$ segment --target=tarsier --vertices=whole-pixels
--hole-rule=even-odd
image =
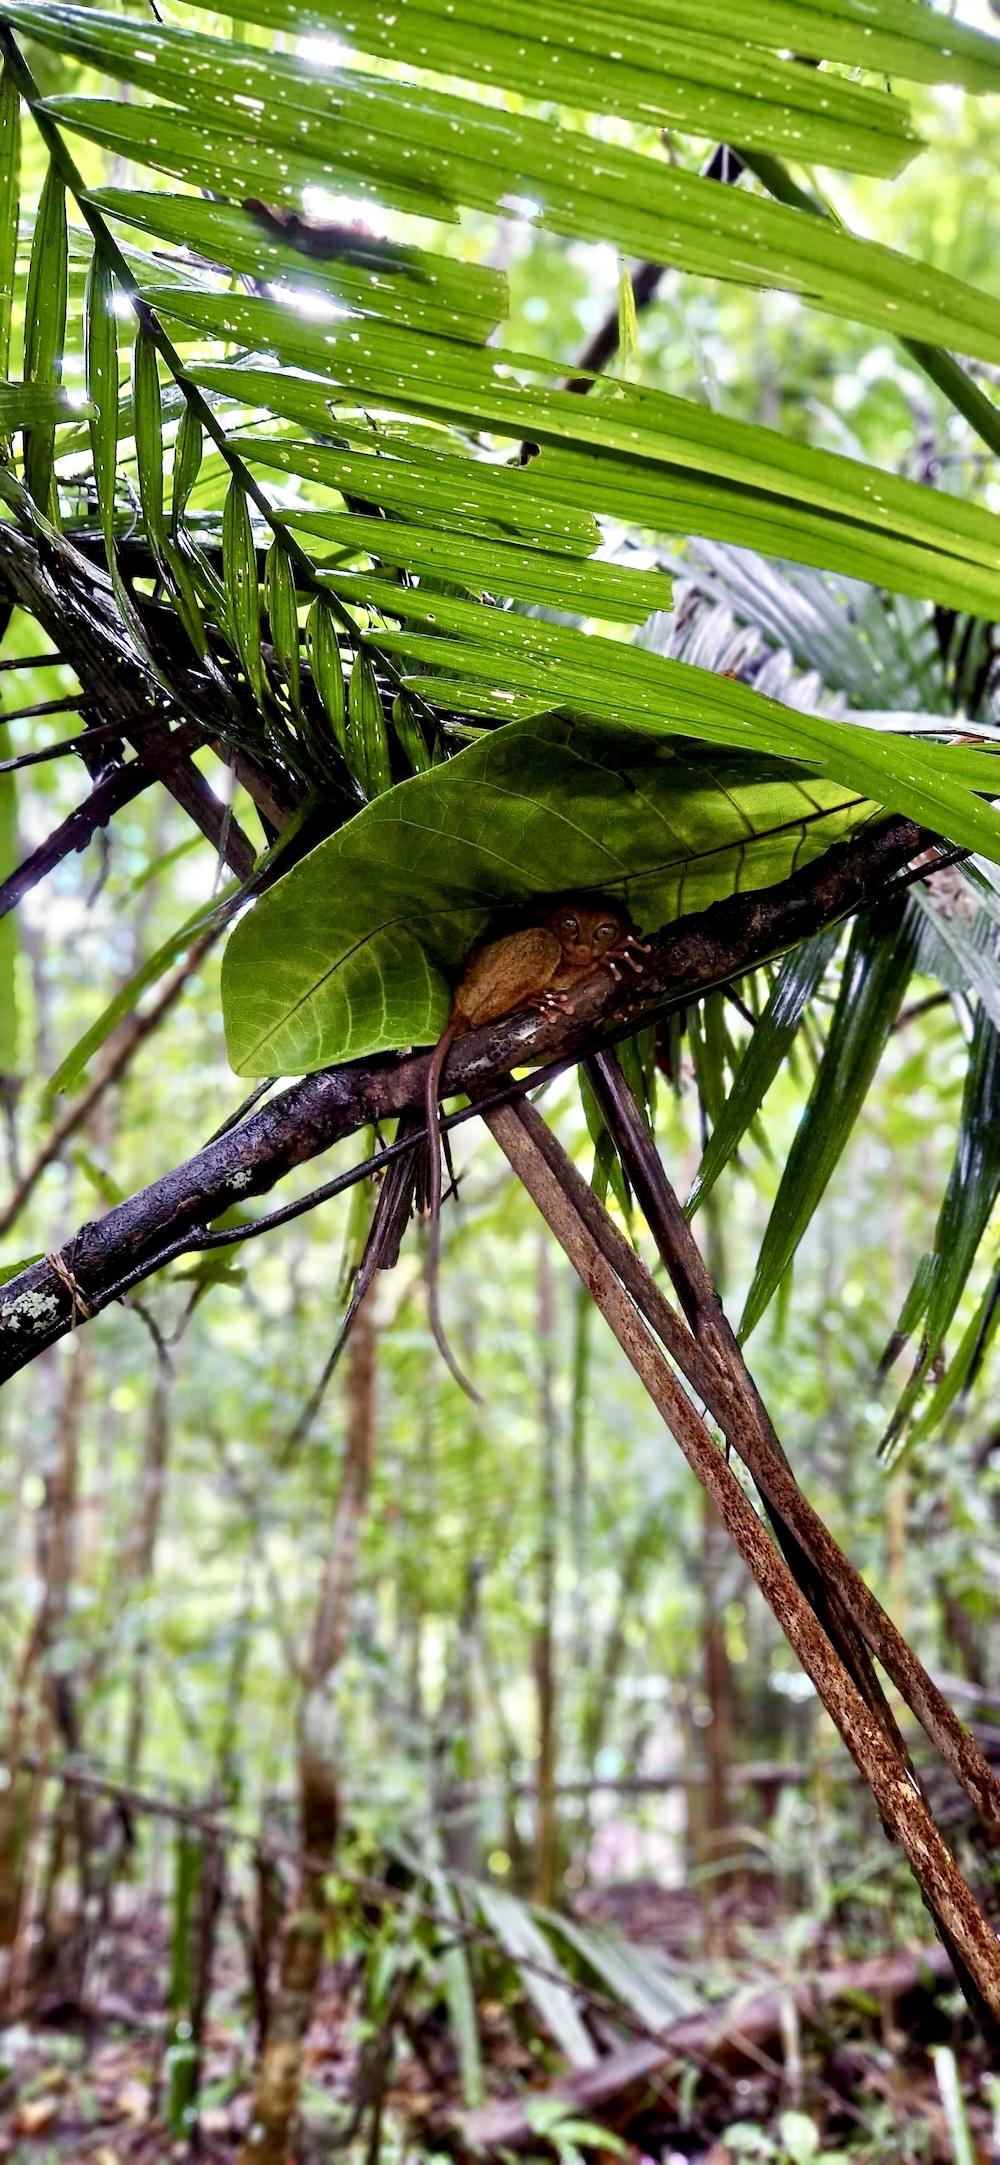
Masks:
[[[453,1376],[470,1397],[480,1401],[452,1355],[440,1318],[438,1292],[439,1223],[441,1194],[441,1158],[439,1136],[439,1090],[445,1062],[454,1040],[469,1030],[498,1021],[521,1008],[573,1012],[572,994],[606,968],[617,983],[622,961],[638,970],[635,950],[646,951],[625,914],[613,904],[570,900],[548,907],[535,923],[473,949],[453,996],[451,1014],[427,1068],[425,1103],[430,1160],[428,1274],[429,1315],[434,1338]]]

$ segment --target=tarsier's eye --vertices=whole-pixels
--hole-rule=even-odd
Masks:
[[[579,922],[576,916],[567,913],[560,921],[560,928],[565,937],[571,941],[577,940],[579,936]]]
[[[617,935],[618,927],[614,921],[605,921],[597,926],[594,937],[596,942],[603,946],[611,944]]]

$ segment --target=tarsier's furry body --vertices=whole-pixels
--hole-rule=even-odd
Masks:
[[[425,1099],[430,1160],[428,1282],[430,1320],[435,1340],[452,1374],[470,1396],[477,1397],[459,1368],[444,1335],[438,1303],[438,1268],[441,1165],[438,1131],[440,1083],[447,1056],[457,1036],[499,1020],[523,1007],[572,1011],[572,993],[605,967],[618,979],[618,963],[625,960],[636,967],[633,950],[641,945],[625,914],[613,905],[567,901],[549,907],[537,922],[473,949],[454,993],[451,1014],[428,1066]]]

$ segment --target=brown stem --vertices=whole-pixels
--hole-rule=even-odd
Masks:
[[[720,1349],[718,1361],[693,1337],[548,1129],[530,1106],[522,1114],[532,1137],[610,1265],[753,1477],[756,1485],[795,1536],[827,1587],[834,1589],[864,1639],[969,1796],[984,1828],[995,1842],[1000,1831],[1000,1782],[949,1704],[803,1494],[791,1473],[738,1349],[734,1352],[744,1384],[735,1392]],[[692,1233],[674,1196],[678,1240],[684,1243],[684,1267],[701,1300],[710,1282]],[[726,1337],[736,1346],[731,1330],[723,1315]]]
[[[607,1320],[622,1348],[703,1487],[714,1498],[723,1521],[870,1788],[885,1821],[905,1853],[931,1911],[968,1978],[980,2016],[994,2046],[1000,2041],[1000,1948],[913,1783],[810,1608],[782,1556],[773,1545],[734,1475],[531,1135],[519,1109],[504,1106],[486,1114],[488,1126]]]
[[[742,1418],[752,1420],[766,1446],[787,1468],[787,1461],[727,1319],[717,1287],[702,1258],[665,1173],[653,1139],[613,1052],[598,1053],[587,1068],[599,1105],[671,1277],[697,1343],[706,1351],[717,1374],[713,1411],[728,1438],[735,1404]],[[903,1763],[909,1763],[905,1744],[874,1668],[869,1649],[836,1591],[817,1568],[766,1493],[765,1506],[780,1544],[799,1584]]]
[[[711,1878],[706,1887],[710,1910],[715,1909],[710,1896],[732,1886],[733,1874],[728,1861],[733,1841],[731,1801],[732,1713],[732,1681],[720,1595],[727,1548],[724,1525],[713,1498],[704,1494],[702,1570],[704,1684],[709,1718],[704,1740],[707,1780],[701,1801],[703,1822],[699,1828],[700,1861],[711,1868]]]

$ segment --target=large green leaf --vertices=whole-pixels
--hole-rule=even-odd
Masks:
[[[496,912],[557,891],[595,890],[620,898],[647,931],[740,888],[772,884],[823,850],[872,809],[836,786],[796,776],[787,766],[738,753],[707,759],[694,748],[650,731],[588,727],[554,719],[509,724],[452,760],[381,795],[288,874],[235,930],[224,958],[223,991],[230,1060],[240,1074],[303,1072],[341,1060],[437,1037],[449,1014],[449,981]]]
[[[914,966],[918,946],[915,919],[901,899],[857,919],[845,961],[840,991],[811,1095],[792,1143],[764,1237],[741,1322],[740,1336],[746,1338],[765,1312],[815,1212],[851,1134],[895,1020],[901,998]]]

